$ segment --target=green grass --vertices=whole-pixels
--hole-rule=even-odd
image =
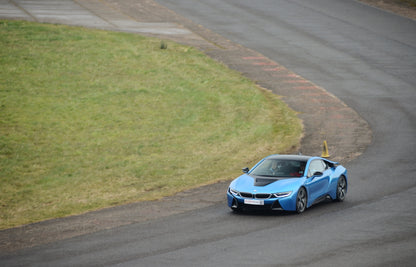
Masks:
[[[237,176],[241,167],[249,166],[267,154],[287,151],[298,145],[302,127],[295,113],[273,94],[258,87],[254,83],[206,56],[196,49],[169,42],[167,49],[159,49],[162,41],[137,35],[64,26],[0,20],[0,229],[57,217],[65,216],[129,202],[157,199],[187,189]]]

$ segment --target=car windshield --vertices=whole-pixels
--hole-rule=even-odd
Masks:
[[[304,173],[306,162],[298,160],[273,159],[272,159],[265,159],[250,172],[251,175],[259,176],[276,177],[300,177],[304,175]]]

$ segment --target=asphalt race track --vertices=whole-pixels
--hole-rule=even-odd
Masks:
[[[235,214],[223,203],[145,222],[127,225],[22,250],[0,257],[0,265],[5,266],[230,266],[242,265],[299,266],[416,266],[416,260],[416,93],[416,21],[365,5],[356,1],[337,0],[156,0],[161,4],[181,15],[235,42],[259,52],[334,94],[359,113],[370,125],[373,132],[373,142],[362,155],[346,164],[349,171],[349,192],[344,203],[323,203],[309,209],[302,215],[283,213],[259,213]]]
[[[416,22],[387,12],[364,5],[356,1],[331,0],[295,1],[206,0],[202,1],[180,0],[157,0],[172,10],[236,42],[259,52],[328,90],[353,108],[370,123],[374,137],[373,143],[360,159],[348,166],[353,180],[351,190],[360,194],[350,197],[360,201],[371,200],[415,186],[416,182],[415,166],[416,140],[416,41]]]

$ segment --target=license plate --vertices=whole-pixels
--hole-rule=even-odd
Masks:
[[[264,205],[264,200],[252,199],[244,199],[244,204],[253,205]]]

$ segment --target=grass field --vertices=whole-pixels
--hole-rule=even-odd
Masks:
[[[155,199],[200,185],[233,178],[241,173],[240,169],[271,153],[285,152],[298,146],[302,130],[301,123],[296,114],[274,95],[258,87],[254,83],[206,56],[196,49],[169,42],[167,49],[160,49],[160,40],[129,34],[55,25],[0,20],[0,229],[7,228],[51,218],[60,217],[125,203]]]

